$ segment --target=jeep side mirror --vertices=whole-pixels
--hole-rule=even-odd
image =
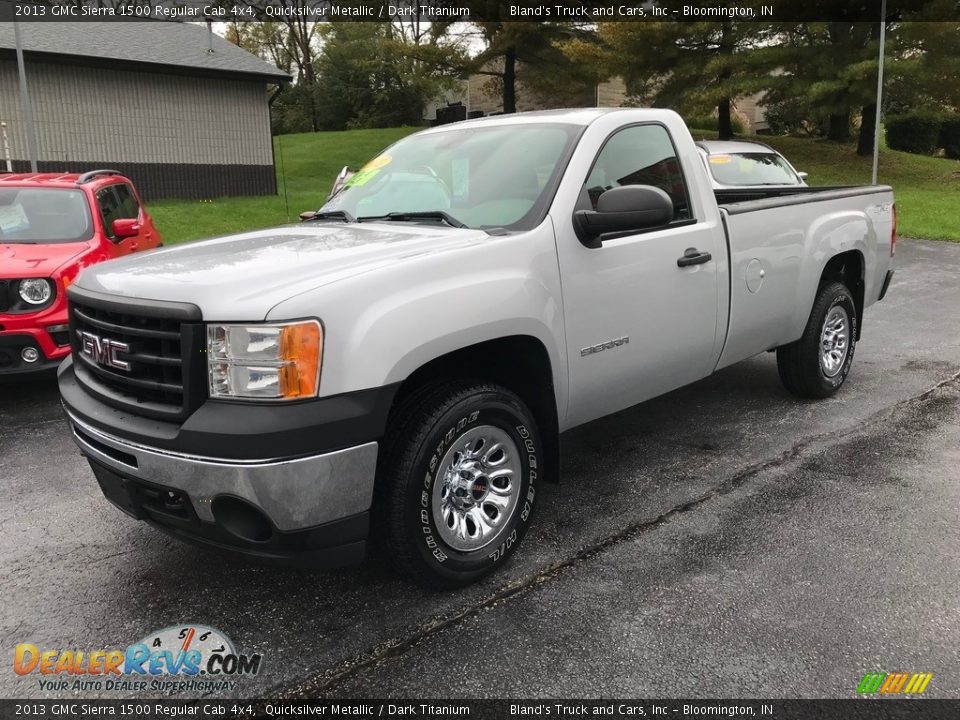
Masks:
[[[674,211],[673,201],[667,193],[659,188],[647,185],[628,185],[608,189],[600,195],[597,202],[596,210],[580,210],[575,212],[573,217],[575,231],[581,242],[587,247],[596,248],[600,247],[604,235],[611,233],[622,233],[632,231],[640,231],[668,224],[673,219]]]
[[[806,181],[808,177],[808,173],[806,172],[802,172],[798,171],[797,174],[801,181]]]
[[[112,221],[111,230],[113,237],[120,239],[136,236],[140,231],[140,226],[139,221],[135,218],[119,218]]]

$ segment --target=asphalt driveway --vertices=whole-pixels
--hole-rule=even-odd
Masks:
[[[105,501],[67,432],[52,379],[0,384],[0,644],[9,659],[16,643],[91,650],[125,646],[154,630],[191,621],[220,628],[244,651],[265,655],[261,674],[240,681],[231,696],[294,695],[453,697],[609,696],[850,697],[864,672],[932,672],[928,697],[960,696],[960,245],[903,240],[898,244],[897,273],[886,300],[868,310],[851,377],[840,395],[822,402],[797,401],[781,389],[773,355],[761,356],[684,389],[574,431],[564,438],[564,484],[545,487],[537,518],[520,551],[502,571],[477,586],[453,593],[431,594],[399,580],[379,561],[331,574],[253,567],[172,540],[124,516]],[[35,677],[19,678],[7,667],[0,675],[2,697],[45,697]]]

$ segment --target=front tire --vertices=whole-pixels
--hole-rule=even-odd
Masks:
[[[803,335],[799,340],[777,349],[778,370],[783,384],[792,394],[805,398],[826,398],[837,392],[847,378],[855,353],[857,330],[857,314],[855,302],[848,288],[840,282],[830,282],[819,290]]]
[[[502,563],[520,543],[530,523],[544,454],[542,442],[533,414],[517,396],[503,387],[488,383],[460,384],[450,384],[418,395],[398,412],[385,441],[378,465],[378,498],[380,531],[388,558],[400,571],[424,585],[437,588],[458,587],[477,580]]]

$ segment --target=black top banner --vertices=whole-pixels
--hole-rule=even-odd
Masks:
[[[439,719],[452,718],[477,720],[519,718],[572,720],[586,718],[631,718],[635,720],[662,718],[673,720],[714,720],[718,718],[759,718],[767,720],[944,720],[957,718],[960,708],[960,700],[874,700],[773,700],[739,699],[731,700],[691,699],[643,700],[631,699],[609,700],[427,700],[423,699],[385,700],[248,700],[85,700],[74,697],[63,700],[0,700],[0,717],[52,720],[123,717],[139,720],[154,718],[368,718]]]
[[[115,21],[251,21],[381,22],[414,19],[427,22],[558,22],[591,24],[601,22],[873,22],[879,21],[883,7],[880,0],[549,0],[542,2],[502,2],[495,0],[0,0],[0,21],[40,22]],[[939,22],[960,21],[960,0],[888,0],[883,14],[887,21],[918,21]]]

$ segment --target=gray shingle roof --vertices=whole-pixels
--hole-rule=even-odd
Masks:
[[[261,77],[267,81],[277,82],[290,79],[286,73],[217,35],[212,35],[213,52],[209,52],[211,38],[205,25],[171,22],[85,22],[37,22],[20,24],[21,37],[25,53],[34,52],[94,59],[168,66],[181,72],[190,71],[205,74],[238,74]],[[12,22],[0,23],[0,50],[12,50],[15,46]]]

